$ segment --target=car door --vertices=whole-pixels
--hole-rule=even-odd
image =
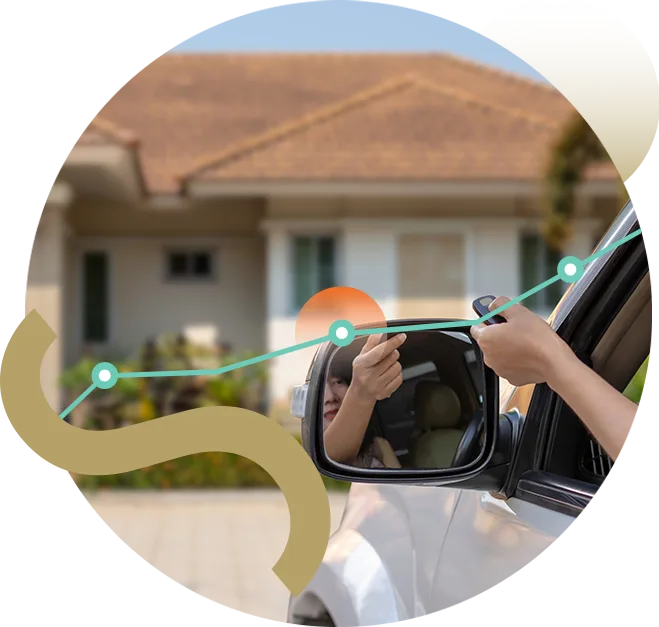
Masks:
[[[437,565],[432,586],[432,611],[437,611],[464,601],[496,585],[528,564],[565,531],[591,500],[606,473],[594,482],[575,475],[573,471],[581,462],[587,444],[598,449],[592,459],[608,458],[569,407],[546,384],[517,389],[501,409],[505,411],[515,407],[526,417],[507,483],[501,495],[464,489],[460,494]],[[606,332],[627,326],[631,319],[637,330],[628,350],[613,356],[618,372],[634,373],[649,351],[650,329],[646,313],[650,310],[648,265],[642,236],[602,257],[587,267],[582,279],[566,294],[552,317],[551,323],[580,359],[592,366],[592,357],[604,343]],[[632,208],[627,206],[599,248],[639,228]],[[625,374],[615,385],[622,390]]]

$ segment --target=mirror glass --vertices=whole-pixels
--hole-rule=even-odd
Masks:
[[[416,469],[433,470],[463,467],[477,459],[482,449],[484,437],[484,396],[485,382],[482,358],[469,334],[458,331],[433,330],[399,334],[376,335],[356,338],[349,346],[338,348],[331,358],[325,382],[323,404],[323,437],[326,456],[334,462],[357,468],[406,470]]]

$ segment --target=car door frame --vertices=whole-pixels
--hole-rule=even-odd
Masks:
[[[549,322],[583,362],[590,366],[590,354],[610,323],[649,270],[643,239],[641,235],[599,258],[586,268],[580,289],[575,284],[566,292]],[[499,497],[529,503],[554,512],[576,518],[590,502],[599,487],[590,483],[553,474],[545,470],[554,435],[553,430],[562,409],[563,400],[545,384],[537,384],[534,389],[505,485]],[[639,229],[638,221],[630,202],[599,246],[603,247]]]

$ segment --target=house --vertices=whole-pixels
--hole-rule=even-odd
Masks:
[[[266,352],[293,345],[296,314],[311,294],[331,285],[346,285],[361,289],[375,298],[388,318],[431,317],[473,317],[469,302],[485,293],[516,295],[555,274],[556,260],[540,238],[544,170],[552,142],[574,109],[553,88],[448,55],[324,54],[180,55],[166,54],[125,84],[84,132],[66,160],[49,197],[36,236],[27,289],[27,309],[37,308],[59,336],[45,358],[43,385],[51,405],[62,407],[57,374],[91,346],[100,356],[110,349],[128,353],[157,333],[186,331],[200,341],[229,341],[235,348]],[[610,167],[593,168],[579,192],[574,236],[564,253],[585,257],[618,208],[616,172]],[[271,401],[286,404],[291,386],[301,381],[309,365],[310,349],[271,361]],[[544,290],[528,303],[541,312],[551,307],[561,293]]]

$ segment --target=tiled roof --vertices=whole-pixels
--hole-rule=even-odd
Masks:
[[[87,128],[79,139],[76,145],[99,145],[116,144],[128,147],[138,146],[139,141],[133,132],[121,128],[100,116],[97,116]]]
[[[543,161],[558,128],[575,111],[567,100],[551,87],[442,54],[167,54],[152,63],[124,86],[99,113],[99,119],[108,121],[116,128],[130,129],[136,138],[148,188],[152,192],[178,192],[182,179],[192,176],[217,180],[403,180],[529,179],[542,176]],[[90,140],[89,129],[80,140]]]

